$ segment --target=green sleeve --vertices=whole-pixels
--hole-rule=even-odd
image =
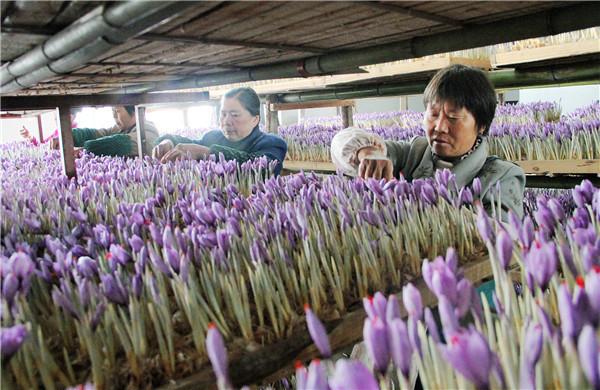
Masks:
[[[129,156],[131,155],[134,144],[129,135],[123,134],[116,134],[114,135],[107,136],[92,140],[86,141],[83,146],[86,150],[96,155],[119,156]]]
[[[98,133],[97,129],[85,128],[74,128],[72,130],[74,145],[76,147],[82,147],[86,141],[95,139],[101,136]]]
[[[197,144],[202,145],[201,141],[199,140],[195,140],[187,138],[182,136],[169,134],[166,134],[159,137],[155,140],[155,145],[157,145],[164,140],[168,140],[172,141],[174,145],[176,145],[182,143],[193,144]]]
[[[408,143],[402,142],[386,141],[387,154],[388,158],[392,161],[393,167],[393,173],[394,177],[399,178],[400,172],[402,172],[406,164],[410,148],[410,144]]]
[[[224,155],[225,160],[236,160],[241,163],[261,157],[266,157],[269,161],[274,160],[264,153],[258,152],[251,153],[231,148],[223,145],[213,144],[210,148],[210,154],[219,155],[220,153]]]

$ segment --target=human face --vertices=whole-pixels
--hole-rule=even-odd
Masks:
[[[460,108],[456,107],[452,102],[448,101],[442,103],[438,102],[428,103],[424,118],[423,126],[426,132],[428,141],[434,153],[441,157],[458,157],[468,152],[476,142],[477,136],[483,129],[478,129],[473,115],[464,107]]]
[[[113,116],[115,121],[120,130],[125,130],[130,128],[136,124],[136,120],[135,115],[130,115],[123,106],[117,106],[113,108]]]
[[[248,111],[244,107],[235,96],[234,98],[228,98],[223,100],[220,115],[220,122],[221,130],[226,138],[231,141],[239,141],[247,137],[251,132],[259,123],[259,115],[254,116]]]

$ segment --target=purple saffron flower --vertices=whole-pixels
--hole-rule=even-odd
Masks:
[[[380,292],[376,292],[373,298],[372,302],[376,315],[376,316],[385,321],[387,308],[387,300],[385,296]]]
[[[537,241],[530,249],[525,258],[526,271],[532,278],[535,283],[543,290],[547,288],[550,281],[556,272],[558,260],[557,259],[557,253],[555,245],[553,242],[541,243]]]
[[[110,247],[110,252],[112,256],[112,259],[116,260],[119,264],[124,265],[126,265],[131,259],[130,255],[119,245],[111,244]]]
[[[473,328],[455,334],[450,337],[447,345],[439,346],[444,357],[455,369],[478,388],[485,388],[489,387],[489,377],[493,367],[494,356],[484,336]]]
[[[468,279],[461,279],[457,285],[457,300],[456,305],[455,312],[458,318],[462,318],[469,310],[471,306],[471,304],[474,300],[471,294],[477,294],[473,287],[471,283]]]
[[[439,297],[438,308],[443,332],[446,339],[448,339],[454,334],[459,332],[461,328],[457,319],[454,308],[450,302],[445,296]]]
[[[331,349],[327,332],[324,326],[315,314],[313,313],[308,304],[305,304],[304,308],[306,316],[307,326],[312,339],[315,344],[323,357],[328,359],[331,355]]]
[[[430,263],[428,259],[425,259],[422,266],[422,272],[423,278],[429,288],[437,297],[444,296],[448,298],[452,302],[456,302],[457,296],[456,286],[457,282],[455,274],[441,256]]]
[[[399,318],[401,318],[399,305],[397,295],[393,294],[392,294],[388,296],[386,311],[386,315],[385,319],[387,323],[388,323],[394,319]]]
[[[489,218],[486,213],[482,206],[478,207],[477,219],[476,223],[479,233],[485,243],[489,242],[494,243],[494,234],[490,223]]]
[[[227,351],[222,337],[215,324],[211,322],[209,324],[206,339],[206,350],[216,376],[219,382],[225,384],[229,383],[228,370],[228,362]]]
[[[384,374],[387,369],[390,358],[388,341],[387,336],[387,329],[386,325],[381,318],[375,317],[374,319],[366,318],[363,329],[363,336],[365,344],[371,360],[373,361],[375,369]]]
[[[12,303],[19,289],[20,284],[18,278],[12,273],[8,273],[4,279],[2,285],[2,294],[4,298],[7,302]]]
[[[558,302],[558,308],[560,316],[560,320],[563,337],[569,337],[572,341],[576,339],[581,329],[582,325],[579,313],[578,314],[573,303],[572,298],[567,286],[564,284],[560,284],[557,296]]]
[[[512,258],[513,248],[513,241],[509,234],[502,230],[498,234],[497,238],[496,247],[497,254],[500,264],[505,270],[509,265]]]
[[[306,390],[328,390],[327,375],[325,368],[318,359],[313,359],[308,368],[307,376],[306,381]]]
[[[594,195],[594,187],[592,183],[588,180],[583,180],[581,184],[576,186],[572,191],[573,199],[578,207],[585,208],[586,205],[591,203]]]
[[[133,251],[136,253],[140,252],[141,250],[145,245],[144,241],[138,236],[137,235],[133,235],[128,241]]]
[[[535,367],[541,355],[543,344],[543,333],[542,326],[538,324],[529,324],[527,327],[524,343],[522,350],[522,358],[520,372],[520,388],[527,389],[535,389]]]
[[[412,283],[408,283],[407,285],[403,287],[402,296],[404,306],[408,314],[412,317],[419,319],[421,319],[423,314],[423,307],[421,295],[419,291]]]
[[[11,358],[19,349],[30,333],[24,325],[19,324],[8,328],[1,328],[0,333],[0,347],[2,359],[3,363],[4,362]]]
[[[331,390],[348,390],[352,389],[371,390],[379,390],[378,384],[372,373],[359,361],[345,359],[341,359],[336,362],[334,374],[329,383]]]
[[[596,337],[596,333],[593,327],[589,325],[585,325],[582,330],[578,340],[578,351],[580,364],[587,379],[594,389],[600,388],[600,348]]]
[[[424,317],[425,323],[429,332],[429,334],[436,343],[440,343],[441,338],[439,332],[436,321],[430,308],[426,307],[425,310]]]
[[[588,297],[592,313],[591,312],[592,322],[597,326],[600,321],[600,267],[597,266],[589,272],[586,276],[585,281],[585,291]]]
[[[81,256],[77,261],[76,270],[82,275],[87,278],[94,278],[98,273],[98,268],[97,264],[95,260],[87,256]]]
[[[408,379],[413,351],[409,338],[408,330],[405,322],[397,318],[391,321],[388,325],[388,337],[390,346],[390,350],[393,361],[397,369],[401,371],[404,377]]]
[[[553,198],[551,198],[548,202],[548,207],[551,211],[554,217],[557,221],[561,223],[565,221],[566,217],[565,212],[563,207],[557,199]]]
[[[307,371],[306,367],[303,365],[301,361],[296,361],[295,364],[295,370],[296,386],[297,390],[302,390],[306,389],[307,377],[308,372]]]
[[[529,216],[526,216],[523,221],[523,223],[519,232],[519,238],[523,249],[529,249],[534,240],[535,235],[534,226],[533,222]]]
[[[101,275],[101,280],[105,295],[111,302],[122,305],[127,305],[128,299],[127,293],[121,284],[115,276],[110,274]]]

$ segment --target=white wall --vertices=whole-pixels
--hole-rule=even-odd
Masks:
[[[34,137],[39,140],[38,125],[37,116],[29,116],[31,117],[17,118],[4,118],[0,120],[0,143],[5,143],[19,141],[23,140],[19,133],[22,127],[25,126]],[[57,124],[55,112],[46,112],[41,114],[42,122],[43,138],[47,137],[56,130]]]

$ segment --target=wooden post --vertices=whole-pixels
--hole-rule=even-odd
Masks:
[[[354,125],[353,118],[353,108],[352,104],[347,106],[343,106],[341,107],[342,117],[342,124],[343,128],[345,128],[350,127]]]
[[[405,94],[404,96],[400,96],[400,111],[404,111],[408,109],[408,98]]]
[[[136,123],[137,129],[138,154],[139,157],[143,159],[144,156],[148,154],[148,151],[146,147],[145,122],[145,107],[136,105],[135,108]]]
[[[275,99],[271,96],[268,96],[266,102],[266,128],[268,132],[276,134],[278,130],[279,124],[279,120],[278,111],[272,109],[272,103]]]
[[[63,167],[63,173],[69,178],[76,178],[76,171],[74,153],[74,143],[71,125],[70,106],[61,106],[56,108],[56,114],[59,119],[59,142]]]
[[[43,127],[41,118],[41,114],[36,116],[38,117],[37,118],[38,132],[40,144],[43,142]]]

